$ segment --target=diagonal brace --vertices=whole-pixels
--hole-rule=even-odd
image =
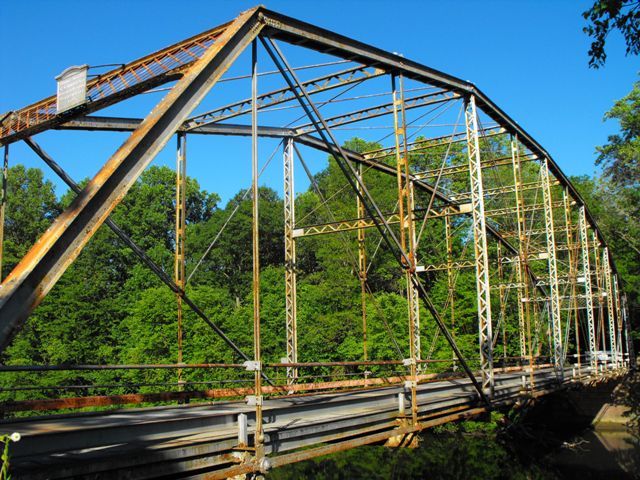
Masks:
[[[113,220],[107,218],[104,223],[110,228],[123,243],[127,245],[140,260],[166,285],[175,293],[181,296],[183,300],[201,319],[207,323],[222,340],[236,353],[245,360],[252,360],[208,317],[164,271],[161,267],[150,258],[143,249],[136,244]],[[77,183],[57,164],[32,138],[27,137],[24,141],[66,184],[73,191],[80,195],[81,189]]]
[[[388,224],[373,198],[360,179],[335,137],[280,50],[271,39],[259,36],[262,44],[294,94],[322,140],[330,150],[336,149],[339,155],[333,156],[354,191],[362,201],[368,214],[373,220],[383,239],[403,268],[409,268],[412,264],[408,255],[402,248],[397,238]],[[419,279],[415,271],[410,271],[410,277],[413,284],[416,288],[425,306],[430,312],[449,343],[483,402],[490,406],[489,401],[468,365],[454,340],[429,297],[425,287]]]
[[[240,15],[190,68],[146,118],[104,165],[81,193],[40,238],[5,280],[0,289],[0,352],[6,347],[32,311],[42,300],[78,255],[113,209],[117,206],[144,169],[159,152],[233,62],[255,37],[263,27],[259,8],[255,8]]]

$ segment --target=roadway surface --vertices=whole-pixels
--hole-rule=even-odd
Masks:
[[[23,436],[20,442],[11,444],[11,470],[13,478],[45,479],[78,477],[143,479],[148,478],[177,478],[182,477],[209,478],[210,472],[239,465],[252,451],[238,446],[239,414],[246,414],[248,422],[249,445],[253,444],[252,434],[255,409],[242,401],[221,401],[208,404],[112,410],[107,412],[36,417],[0,422],[0,433],[18,432]],[[265,451],[274,459],[285,452],[329,442],[337,443],[361,439],[373,434],[390,437],[402,422],[411,417],[410,394],[402,385],[342,392],[281,397],[264,400]],[[444,423],[480,413],[482,408],[469,379],[461,379],[437,381],[418,385],[417,394],[419,418],[431,424]],[[523,381],[529,382],[529,372],[518,371],[496,374],[494,404],[512,404],[523,396]],[[552,369],[535,370],[535,392],[541,394],[561,388]],[[565,384],[572,380],[572,368],[565,370]]]

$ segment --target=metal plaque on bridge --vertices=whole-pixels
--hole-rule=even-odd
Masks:
[[[68,68],[55,78],[57,82],[57,113],[63,112],[83,104],[86,102],[87,84],[87,75],[88,65],[72,66]]]

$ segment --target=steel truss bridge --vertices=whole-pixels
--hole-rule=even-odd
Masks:
[[[106,224],[177,297],[179,354],[175,365],[1,365],[0,372],[173,369],[180,375],[191,369],[250,371],[251,383],[239,387],[194,391],[183,387],[167,392],[103,396],[84,396],[3,402],[3,413],[206,399],[208,403],[12,419],[2,422],[2,432],[21,431],[24,439],[13,447],[16,473],[31,478],[107,475],[126,469],[128,478],[192,475],[213,479],[250,473],[352,447],[396,438],[400,443],[420,430],[621,372],[634,362],[625,297],[608,245],[581,197],[546,150],[472,83],[259,6],[222,25],[81,83],[81,100],[69,105],[67,85],[59,84],[59,94],[1,116],[0,144],[4,146],[5,185],[10,143],[24,142],[78,195],[69,207],[58,217],[2,283],[0,291],[0,350],[5,348],[101,225]],[[245,352],[185,293],[186,143],[189,135],[249,137],[251,144],[253,224],[253,352]],[[362,293],[362,361],[304,363],[298,360],[296,245],[308,236],[357,234],[357,266]],[[286,356],[278,363],[263,362],[261,348],[258,180],[258,143],[263,137],[280,138],[283,148],[285,280],[286,288]],[[166,274],[109,216],[145,168],[173,137],[177,136],[175,272]],[[379,237],[379,245],[394,256],[406,282],[408,353],[394,360],[369,358],[367,347],[367,295],[371,295],[367,275],[375,252],[367,251],[366,236]],[[357,217],[306,223],[295,218],[294,167],[297,158],[311,177],[301,153],[302,147],[330,154],[345,177],[345,191],[355,194]],[[119,131],[132,133],[82,190],[33,137],[49,130]],[[182,311],[186,304],[238,355],[237,364],[187,364],[182,361]],[[464,358],[454,335],[456,280],[465,269],[475,270],[478,341],[477,358]],[[100,110],[168,84],[167,93],[145,118],[119,118],[92,115]],[[380,149],[359,152],[345,148],[339,140],[350,127],[384,134]],[[232,80],[245,87],[232,90],[239,98],[205,110],[197,110],[209,92]],[[387,177],[398,198],[394,209],[382,204],[368,187],[367,176]],[[322,367],[351,368],[353,377],[311,382],[300,372]],[[451,347],[451,360],[434,360],[423,341],[428,336],[442,335]],[[444,232],[442,253],[425,252],[423,238],[437,224]],[[444,306],[432,302],[429,287],[438,275],[446,279],[448,298]],[[285,48],[324,62],[293,67]],[[453,238],[459,229],[468,230],[468,249],[454,249]],[[519,356],[507,355],[507,332],[516,331]],[[228,70],[244,61],[246,76],[228,77]],[[275,75],[282,85],[266,92],[262,85]],[[262,59],[273,71],[259,70],[258,53]],[[366,94],[344,97],[358,87]],[[373,366],[390,373],[372,374]],[[302,79],[310,71],[324,73]]]

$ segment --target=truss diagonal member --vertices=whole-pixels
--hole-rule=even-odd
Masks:
[[[359,66],[306,81],[302,84],[308,89],[308,94],[316,94],[356,83],[382,75],[384,71],[365,66]],[[188,119],[186,123],[189,130],[224,120],[251,113],[251,98],[243,100],[215,109]],[[282,88],[257,96],[258,110],[297,100],[289,88]]]
[[[407,254],[402,248],[397,238],[385,220],[379,208],[366,188],[359,180],[359,176],[347,158],[346,154],[335,138],[332,132],[300,83],[293,71],[275,43],[269,38],[265,39],[261,35],[260,40],[285,80],[296,96],[298,101],[311,121],[315,121],[314,127],[328,150],[339,153],[334,158],[351,186],[355,194],[359,196],[368,214],[376,223],[377,228],[393,254],[403,268],[411,264]],[[410,277],[426,307],[430,312],[449,343],[483,402],[490,407],[490,403],[444,323],[415,271],[412,271]]]
[[[107,218],[104,223],[108,226],[121,241],[128,246],[139,259],[164,283],[174,292],[182,297],[182,299],[203,321],[208,324],[221,339],[244,360],[251,360],[213,321],[211,321],[208,317],[165,272],[165,271],[150,258],[143,249],[136,244],[124,231],[124,230],[109,218]],[[69,188],[77,194],[81,194],[81,189],[77,183],[34,141],[30,138],[26,138],[24,141],[67,185]]]
[[[252,9],[242,14],[225,29],[218,39],[185,73],[166,96],[106,163],[82,192],[41,237],[3,283],[0,292],[0,352],[4,349],[32,310],[36,307],[80,252],[109,214],[119,203],[143,170],[163,147],[197,105],[237,57],[262,29],[258,9]]]

